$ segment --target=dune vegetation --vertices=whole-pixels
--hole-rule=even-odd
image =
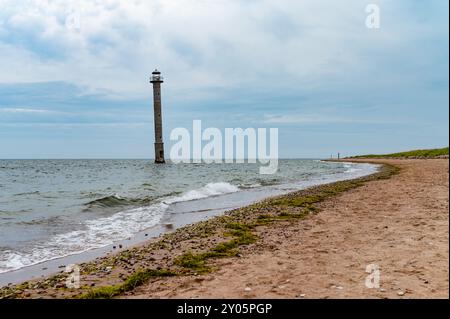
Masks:
[[[350,158],[416,158],[429,158],[443,156],[449,156],[449,147],[445,148],[431,149],[415,150],[403,152],[388,154],[372,154],[356,156]]]

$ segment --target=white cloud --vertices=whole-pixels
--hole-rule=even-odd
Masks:
[[[386,120],[365,119],[350,117],[329,116],[317,114],[286,114],[280,115],[266,114],[264,117],[263,123],[270,124],[321,124],[331,123],[338,124],[348,124],[352,123],[359,124],[394,124],[405,123],[390,119]]]
[[[385,78],[367,76],[377,72],[376,61],[411,48],[414,35],[432,32],[408,18],[401,5],[385,0],[379,0],[382,10],[382,28],[374,33],[365,28],[365,2],[358,0],[348,0],[343,4],[335,0],[307,1],[272,0],[258,1],[218,0],[214,1],[196,0],[180,0],[124,1],[114,0],[30,1],[1,0],[0,16],[0,82],[61,81],[70,82],[91,88],[111,91],[116,96],[136,96],[149,94],[148,75],[154,67],[159,67],[163,72],[174,95],[179,94],[183,98],[199,89],[211,87],[228,88],[239,87],[276,89],[281,88],[304,90],[317,88],[328,81],[337,85],[359,85],[362,78],[374,87],[390,82],[408,81],[411,77],[406,73],[398,74],[387,68]],[[67,27],[66,19],[75,16],[80,28]],[[388,16],[396,16],[396,22],[389,24]]]
[[[0,113],[32,113],[43,114],[56,113],[53,111],[45,110],[41,109],[37,109],[21,108],[0,108]]]
[[[34,123],[21,122],[7,123],[0,123],[0,127],[6,127],[15,128],[13,127],[32,128],[42,127],[51,128],[133,128],[142,127],[146,128],[151,127],[152,123],[148,122],[94,122],[86,122],[81,123],[77,122],[67,123],[48,123],[44,122]]]

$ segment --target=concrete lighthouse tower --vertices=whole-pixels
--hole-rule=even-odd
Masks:
[[[165,163],[164,153],[164,149],[162,127],[161,97],[161,83],[163,83],[163,77],[161,76],[161,72],[156,69],[152,73],[150,81],[153,85],[154,109],[154,116],[155,138],[155,163]]]

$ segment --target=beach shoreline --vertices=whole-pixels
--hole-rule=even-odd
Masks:
[[[196,277],[165,279],[163,286],[155,280],[129,293],[126,298],[308,298],[342,299],[355,298],[386,299],[409,298],[435,298],[449,299],[449,213],[448,180],[449,164],[448,159],[362,159],[358,161],[388,164],[399,168],[398,173],[390,174],[389,178],[372,179],[360,187],[353,188],[329,198],[318,204],[319,213],[295,222],[283,222],[258,230],[255,235],[260,236],[258,243],[242,248],[239,260],[217,260],[213,265],[219,269],[216,273]],[[379,271],[379,285],[372,285],[373,270]]]
[[[138,246],[181,227],[223,214],[225,211],[244,207],[268,198],[288,193],[293,191],[331,182],[350,179],[368,175],[377,170],[377,166],[356,164],[344,169],[347,171],[336,175],[322,176],[299,181],[298,184],[290,184],[282,183],[265,186],[244,188],[238,191],[192,200],[179,201],[169,204],[162,218],[156,225],[141,230],[131,236],[120,239],[103,246],[78,252],[69,252],[65,255],[38,262],[5,272],[0,272],[0,288],[9,284],[18,284],[22,282],[44,278],[55,274],[65,269],[67,265],[86,263],[95,259],[117,253]]]
[[[404,174],[402,167],[399,175],[395,166],[409,160],[377,160],[357,160],[351,159],[350,162],[357,162],[385,164],[380,172],[365,177],[318,186],[273,198],[245,207],[233,210],[223,215],[201,222],[181,228],[143,245],[139,245],[112,256],[105,256],[81,265],[81,289],[65,289],[65,282],[67,275],[63,272],[51,277],[1,289],[0,296],[4,298],[74,298],[87,297],[91,298],[120,296],[129,297],[161,297],[165,298],[180,297],[194,297],[200,291],[195,286],[202,288],[205,278],[213,277],[216,281],[224,276],[223,269],[228,269],[246,260],[246,254],[267,239],[264,234],[283,225],[299,225],[320,217],[330,201],[378,182],[388,182],[400,175]],[[255,291],[255,287],[245,287],[234,295],[222,288],[199,295],[203,297],[271,297],[270,293],[245,293],[245,288]],[[448,161],[434,160],[440,162],[441,168],[446,166],[448,175]],[[270,246],[282,246],[283,242],[279,240]],[[186,285],[191,288],[192,296],[186,293]],[[259,273],[255,267],[254,277]],[[447,265],[448,263],[448,243],[447,245]]]

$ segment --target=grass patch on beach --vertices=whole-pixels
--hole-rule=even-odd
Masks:
[[[147,269],[147,270],[138,271],[129,277],[122,286],[122,290],[129,291],[145,283],[149,280],[156,277],[165,277],[174,276],[178,274],[174,272],[169,270],[164,269],[158,270],[151,269]]]
[[[298,213],[294,213],[282,212],[276,216],[276,219],[280,220],[284,220],[299,219],[303,218],[309,215],[311,211],[307,210],[303,210],[302,212]]]
[[[257,236],[252,233],[252,226],[240,223],[230,223],[225,225],[226,231],[223,235],[227,237],[231,236],[235,237],[232,240],[218,244],[209,251],[203,253],[195,254],[188,252],[175,259],[175,264],[184,268],[187,268],[198,273],[206,273],[212,270],[206,263],[208,259],[212,258],[236,256],[237,252],[237,248],[242,245],[248,245],[255,242],[257,240]]]
[[[262,214],[258,216],[256,222],[255,221],[255,226],[264,226],[276,221],[283,221],[299,219],[305,218],[305,217],[314,212],[316,212],[317,208],[307,207],[309,208],[301,211],[302,212],[296,213],[292,213],[285,211],[282,212],[277,215]]]
[[[324,199],[322,194],[315,194],[313,195],[307,195],[299,197],[292,197],[282,198],[276,199],[270,202],[271,204],[279,206],[287,206],[302,207],[313,204],[319,202]]]
[[[318,208],[314,206],[314,205],[330,197],[360,186],[363,184],[363,181],[357,180],[351,181],[344,181],[331,184],[321,187],[318,191],[314,193],[301,196],[286,196],[269,201],[268,205],[272,205],[284,207],[296,207],[303,208],[307,212],[316,212]]]
[[[116,296],[132,290],[141,285],[147,282],[152,278],[174,276],[178,274],[169,270],[163,269],[159,270],[151,269],[147,269],[145,270],[141,270],[136,272],[132,275],[123,283],[118,285],[101,287],[92,289],[84,295],[81,296],[81,298],[86,299],[108,299],[112,298]]]
[[[411,158],[415,157],[422,158],[431,158],[441,156],[449,155],[449,147],[445,147],[447,148],[427,149],[415,150],[403,152],[388,154],[373,154],[354,156],[349,158]]]
[[[175,264],[184,268],[187,268],[192,270],[198,273],[206,273],[211,271],[210,267],[206,265],[206,259],[208,258],[206,253],[196,254],[191,253],[190,251],[180,256],[175,260]]]
[[[109,286],[93,289],[86,294],[81,297],[83,299],[110,299],[122,293],[122,290],[120,285],[116,285],[118,286]]]

